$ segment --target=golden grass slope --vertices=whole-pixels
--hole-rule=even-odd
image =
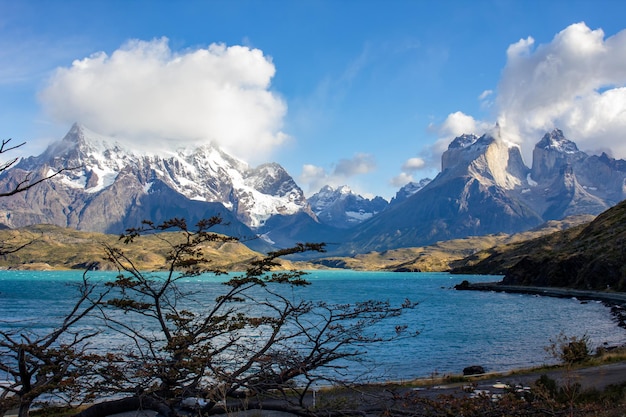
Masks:
[[[65,269],[83,269],[92,262],[96,262],[99,269],[112,269],[113,265],[105,260],[104,244],[120,248],[135,261],[140,270],[160,270],[167,264],[165,258],[168,246],[164,239],[176,240],[176,233],[162,233],[158,235],[144,236],[138,239],[133,243],[126,245],[115,235],[81,231],[49,225],[37,225],[13,230],[0,230],[0,242],[4,242],[5,247],[15,247],[27,245],[15,252],[0,256],[0,268],[9,269],[27,269],[42,270]],[[246,263],[253,259],[261,258],[261,254],[251,250],[239,242],[216,242],[208,244],[203,248],[205,257],[210,260],[215,267],[230,271],[245,270]],[[290,265],[285,263],[286,269]]]
[[[96,262],[99,269],[112,269],[111,265],[105,259],[104,245],[122,248],[143,270],[158,270],[163,268],[168,247],[163,238],[174,239],[176,233],[164,233],[142,237],[132,244],[124,245],[117,235],[79,231],[73,229],[43,224],[17,229],[0,229],[0,243],[7,247],[25,246],[18,251],[0,256],[0,269],[30,269],[34,270],[83,269],[92,262]],[[479,262],[482,256],[488,256],[490,248],[522,242],[590,221],[594,216],[577,216],[560,221],[550,222],[535,230],[514,235],[501,234],[444,241],[426,247],[406,248],[357,255],[352,257],[323,257],[307,262],[282,261],[283,269],[304,269],[337,268],[376,271],[448,271],[459,264],[461,260],[474,256],[474,262]],[[216,242],[204,246],[205,257],[217,268],[229,271],[243,271],[250,261],[264,256],[237,242],[222,243]]]
[[[425,247],[404,248],[379,252],[372,252],[351,257],[332,257],[315,260],[316,264],[334,268],[343,268],[357,270],[380,271],[400,271],[433,272],[449,271],[461,261],[471,256],[487,256],[487,250],[498,246],[522,242],[563,230],[591,221],[595,217],[590,215],[571,216],[561,221],[550,221],[536,229],[513,235],[503,234],[472,237],[439,242]]]

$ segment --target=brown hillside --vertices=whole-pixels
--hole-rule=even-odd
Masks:
[[[618,291],[626,291],[626,200],[599,215],[590,223],[535,239],[527,242],[498,247],[482,252],[464,260],[463,265],[454,269],[454,273],[504,274],[503,284],[564,287],[599,290],[612,289]]]
[[[146,236],[129,245],[123,244],[116,235],[80,231],[51,225],[37,225],[13,230],[9,229],[0,230],[0,242],[9,247],[25,246],[16,252],[0,256],[0,268],[9,269],[83,269],[94,261],[99,269],[111,269],[112,267],[104,258],[103,244],[121,248],[135,261],[140,269],[149,270],[159,270],[166,264],[165,255],[168,248],[162,237],[176,238],[174,233]],[[260,254],[251,250],[244,245],[236,242],[216,243],[207,244],[204,248],[205,257],[211,260],[215,267],[227,270],[243,270],[247,261],[260,257]]]

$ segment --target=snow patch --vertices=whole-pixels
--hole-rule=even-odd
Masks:
[[[236,215],[250,227],[258,227],[275,214],[291,215],[307,209],[307,203],[302,192],[289,176],[285,176],[280,165],[267,164],[258,169],[251,169],[248,164],[229,155],[211,145],[185,148],[167,152],[159,149],[137,150],[122,147],[115,138],[97,134],[80,125],[76,124],[60,143],[68,150],[76,151],[71,164],[85,167],[85,172],[65,173],[56,178],[65,186],[83,190],[87,193],[95,193],[112,185],[122,170],[147,178],[143,190],[148,194],[156,181],[161,181],[191,200],[222,203],[231,212],[237,207]],[[281,180],[282,176],[293,185]]]
[[[79,176],[71,177],[67,175],[61,174],[59,177],[61,183],[66,186],[73,188],[80,189],[80,188],[84,189],[87,182],[87,178],[84,174]],[[49,177],[54,175],[58,172],[51,168],[50,167],[45,175]]]
[[[347,211],[346,214],[349,218],[353,219],[360,222],[364,221],[370,218],[375,214],[362,211],[357,212],[351,211]]]
[[[112,185],[115,181],[119,173],[115,171],[108,167],[102,168],[95,166],[96,167],[91,167],[91,171],[97,176],[98,181],[96,185],[87,189],[86,192],[91,193],[95,193],[100,191]]]
[[[269,233],[265,233],[265,234],[258,235],[261,239],[268,243],[272,245],[276,244],[275,243],[269,236]]]
[[[61,179],[62,184],[63,184],[71,188],[84,189],[86,186],[87,178],[84,174],[75,178],[70,178],[66,176],[62,176]]]

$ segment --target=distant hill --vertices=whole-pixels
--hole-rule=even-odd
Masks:
[[[145,237],[131,245],[122,245],[117,235],[83,231],[51,225],[37,225],[16,229],[0,229],[0,240],[8,248],[26,245],[17,252],[0,256],[0,269],[44,270],[59,269],[84,269],[94,262],[97,269],[107,270],[113,267],[104,260],[103,244],[120,247],[133,258],[141,270],[160,270],[165,264],[165,253],[167,249],[163,241],[155,235]],[[500,234],[438,242],[434,245],[361,254],[351,257],[319,257],[306,262],[298,262],[294,259],[282,261],[284,268],[310,269],[331,268],[376,271],[447,271],[460,264],[465,265],[467,257],[496,246],[527,241],[534,238],[589,222],[594,217],[589,215],[571,216],[561,221],[551,221],[534,230],[513,235]],[[205,256],[213,262],[214,266],[230,271],[244,270],[249,261],[261,257],[260,253],[251,250],[242,243],[212,243],[205,247]]]
[[[463,261],[463,265],[453,269],[452,273],[504,274],[502,284],[578,288],[576,289],[626,291],[626,200],[602,213],[589,223],[525,242],[499,246],[473,255]]]
[[[466,265],[466,259],[484,253],[496,246],[524,242],[559,231],[586,224],[595,217],[591,215],[577,215],[568,217],[560,221],[552,220],[532,230],[511,235],[502,233],[491,235],[470,237],[437,242],[431,245],[382,251],[374,251],[349,257],[333,256],[310,260],[313,264],[334,268],[341,268],[357,270],[380,271],[440,272],[449,271],[459,265]]]
[[[16,252],[0,256],[0,269],[44,270],[69,269],[86,269],[88,265],[93,265],[96,269],[111,270],[114,266],[104,259],[104,244],[114,247],[119,247],[133,259],[138,268],[144,270],[160,270],[166,266],[165,256],[168,248],[164,241],[156,235],[145,236],[132,244],[126,245],[119,241],[118,235],[82,231],[50,225],[38,225],[15,229],[0,230],[0,241],[11,247],[25,246]],[[250,260],[257,259],[263,256],[238,242],[210,242],[204,246],[204,256],[211,261],[213,266],[229,271],[244,271]],[[291,268],[295,266],[288,261],[283,261],[284,268]],[[301,269],[305,269],[307,265],[300,265]]]

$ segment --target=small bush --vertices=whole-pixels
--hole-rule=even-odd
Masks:
[[[556,340],[551,340],[551,344],[546,349],[552,356],[558,359],[563,363],[569,365],[581,363],[589,359],[591,354],[589,346],[589,336],[585,335],[580,337],[574,336],[568,337],[561,333]]]
[[[589,358],[590,354],[588,342],[589,342],[589,338],[586,335],[580,338],[572,337],[568,343],[562,346],[561,351],[561,361],[568,363],[578,363],[583,362]]]

